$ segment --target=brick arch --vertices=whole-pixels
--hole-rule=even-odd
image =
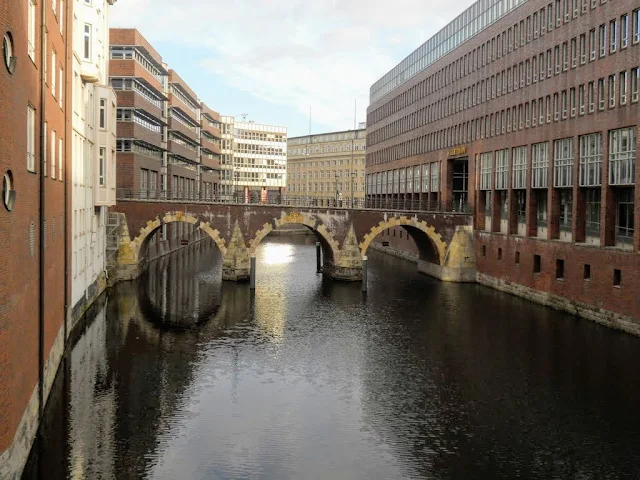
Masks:
[[[332,233],[317,218],[306,213],[294,212],[287,214],[283,213],[281,217],[265,223],[261,229],[257,231],[249,246],[250,253],[253,255],[263,239],[270,233],[278,227],[289,224],[301,224],[313,231],[319,238],[326,256],[328,260],[332,261],[338,258],[340,248]]]
[[[146,226],[140,229],[139,235],[131,241],[131,246],[137,262],[146,255],[146,251],[149,241],[153,235],[162,225],[179,222],[187,223],[198,226],[201,230],[208,234],[217,245],[223,257],[226,252],[226,241],[220,237],[220,233],[217,229],[213,229],[209,223],[200,222],[197,217],[189,213],[185,213],[179,211],[166,213],[162,218],[158,217],[153,220],[148,221]]]
[[[409,218],[405,216],[391,218],[385,221],[381,221],[366,234],[359,245],[362,256],[365,256],[370,244],[376,236],[386,229],[401,226],[412,236],[420,252],[421,259],[442,265],[444,264],[447,248],[447,244],[442,240],[442,236],[437,232],[433,226],[429,226],[425,221],[420,221],[415,217]]]

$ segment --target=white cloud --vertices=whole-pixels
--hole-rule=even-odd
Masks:
[[[236,0],[223,2],[215,0],[120,0],[111,8],[112,26],[137,27],[150,42],[167,41],[176,44],[202,47],[209,52],[200,60],[200,66],[215,72],[228,85],[280,105],[292,107],[306,115],[311,104],[314,120],[338,129],[349,128],[353,125],[353,103],[356,98],[358,105],[358,121],[364,121],[370,85],[470,4],[471,0],[456,2],[441,0],[353,0]]]

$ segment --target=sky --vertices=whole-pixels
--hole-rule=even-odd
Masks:
[[[247,114],[247,119],[260,123],[287,126],[289,137],[304,135],[314,133],[353,129],[354,115],[357,123],[366,121],[370,86],[471,4],[472,0],[228,0],[118,0],[110,9],[112,27],[137,28],[162,56],[164,61],[179,74],[209,107],[223,115],[233,116]]]

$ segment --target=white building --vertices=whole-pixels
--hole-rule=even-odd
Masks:
[[[73,9],[73,70],[72,99],[73,105],[72,176],[71,194],[72,212],[72,261],[71,314],[74,320],[80,316],[84,310],[105,287],[107,206],[115,205],[116,191],[115,149],[116,145],[116,95],[108,85],[109,38],[109,7],[117,0],[76,0]]]
[[[220,188],[220,195],[222,199],[255,203],[273,201],[278,201],[286,185],[287,135],[287,127],[257,124],[251,121],[236,122],[234,117],[222,116],[220,122],[222,138],[222,158]]]

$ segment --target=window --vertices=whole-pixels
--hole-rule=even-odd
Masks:
[[[504,149],[496,152],[496,190],[506,190],[508,187],[508,149]]]
[[[616,217],[616,243],[629,244],[633,242],[634,226],[634,203],[635,189],[627,187],[616,189],[616,202],[617,206]]]
[[[583,279],[588,281],[589,280],[591,279],[591,269],[589,264],[584,264],[583,269]]]
[[[56,96],[56,80],[57,76],[56,67],[56,51],[52,49],[51,66],[51,92],[54,97]]]
[[[610,185],[634,185],[635,179],[636,136],[636,131],[634,127],[621,129],[610,131],[609,160],[609,181]]]
[[[616,104],[616,94],[615,85],[616,75],[614,74],[615,75],[610,75],[608,81],[608,96],[609,94],[608,102],[609,108],[614,108]]]
[[[571,232],[572,228],[572,217],[573,193],[572,189],[562,189],[559,191],[560,195],[560,204],[559,227],[561,231],[567,232]]]
[[[533,272],[539,274],[541,271],[541,256],[539,255],[534,255],[533,270]]]
[[[60,67],[59,72],[59,93],[58,97],[60,109],[61,108],[63,107],[63,98],[64,78],[64,71],[62,67]]]
[[[619,269],[614,269],[613,281],[613,285],[617,287],[620,287],[621,285],[621,270]]]
[[[64,160],[63,145],[63,140],[60,136],[58,139],[58,177],[59,181],[63,181],[63,176],[62,176]]]
[[[480,157],[480,171],[481,175],[480,182],[480,190],[492,190],[492,173],[493,153],[483,153]]]
[[[516,266],[519,266],[520,264],[520,251],[516,251],[515,254],[515,262]]]
[[[577,67],[578,59],[577,44],[577,40],[578,39],[574,38],[571,41],[571,65],[572,69]]]
[[[614,53],[616,51],[617,47],[617,20],[615,19],[610,22],[609,28],[610,46],[610,53]]]
[[[629,24],[629,19],[627,14],[625,14],[620,17],[620,49],[624,49],[628,46]]]
[[[585,191],[585,231],[587,236],[598,237],[600,234],[600,218],[601,196],[601,188],[587,188]]]
[[[64,1],[60,0],[60,10],[59,23],[60,33],[63,34],[64,28],[64,18],[65,14]]]
[[[624,71],[620,73],[619,78],[619,90],[620,96],[619,101],[620,105],[625,105],[627,102],[627,73],[628,72]]]
[[[99,152],[99,186],[105,186],[106,168],[105,160],[106,154],[106,150],[104,147],[100,147]]]
[[[51,133],[50,149],[51,157],[51,178],[54,179],[56,178],[56,151],[57,147],[56,138],[56,133],[52,128]]]
[[[548,161],[547,142],[535,144],[532,147],[532,188],[547,188],[548,184]]]
[[[567,71],[568,67],[568,58],[569,54],[568,49],[568,44],[569,43],[565,42],[562,45],[562,69],[563,71]]]
[[[572,118],[575,117],[576,113],[576,93],[575,88],[571,88],[569,93],[570,101],[570,115]]]
[[[560,46],[555,46],[554,50],[555,66],[555,73],[556,75],[560,73],[561,69]]]
[[[579,109],[579,115],[584,115],[585,111],[585,86],[583,85],[579,85],[578,97]]]
[[[562,259],[556,259],[556,279],[559,280],[563,280],[564,278],[564,260]]]
[[[595,89],[594,82],[589,82],[588,86],[589,104],[589,113],[593,113],[595,110]]]
[[[600,110],[604,110],[605,106],[605,93],[604,78],[602,78],[598,80],[598,109]]]
[[[594,61],[596,58],[596,38],[595,29],[591,29],[589,33],[589,39],[590,57],[590,61]]]
[[[547,227],[547,199],[548,201],[547,193],[547,189],[543,190],[536,190],[534,193],[536,200],[536,217],[537,227]]]
[[[85,23],[84,26],[83,52],[83,56],[84,60],[91,60],[91,24]]]
[[[512,150],[513,159],[512,188],[515,189],[526,189],[527,168],[526,147],[522,146],[523,147],[517,147]]]
[[[580,186],[584,187],[589,186],[600,186],[602,177],[602,136],[599,132],[594,134],[579,136],[580,148]]]
[[[633,22],[632,29],[633,43],[639,43],[640,41],[640,9],[635,9],[632,14],[632,18]]]
[[[104,98],[100,98],[99,109],[99,128],[104,129],[106,128],[106,99]]]
[[[638,102],[639,98],[640,73],[640,68],[637,67],[631,70],[631,102],[634,103]]]
[[[526,210],[527,206],[526,197],[526,190],[522,189],[518,190],[515,190],[516,213],[518,222],[520,224],[526,224]]]
[[[35,139],[36,135],[35,124],[35,109],[30,105],[28,105],[27,116],[27,156],[26,160],[27,164],[27,170],[31,172],[35,172]]]
[[[599,28],[599,53],[600,57],[602,57],[606,55],[606,48],[607,44],[606,39],[606,24],[602,24]]]
[[[583,64],[586,62],[586,35],[581,33],[580,38],[580,47],[579,45],[580,51],[580,63]]]
[[[28,0],[28,54],[31,60],[35,62],[36,40],[36,8],[34,0]]]
[[[573,184],[572,180],[573,162],[573,138],[566,138],[564,139],[554,141],[554,187],[561,188],[571,187]]]

